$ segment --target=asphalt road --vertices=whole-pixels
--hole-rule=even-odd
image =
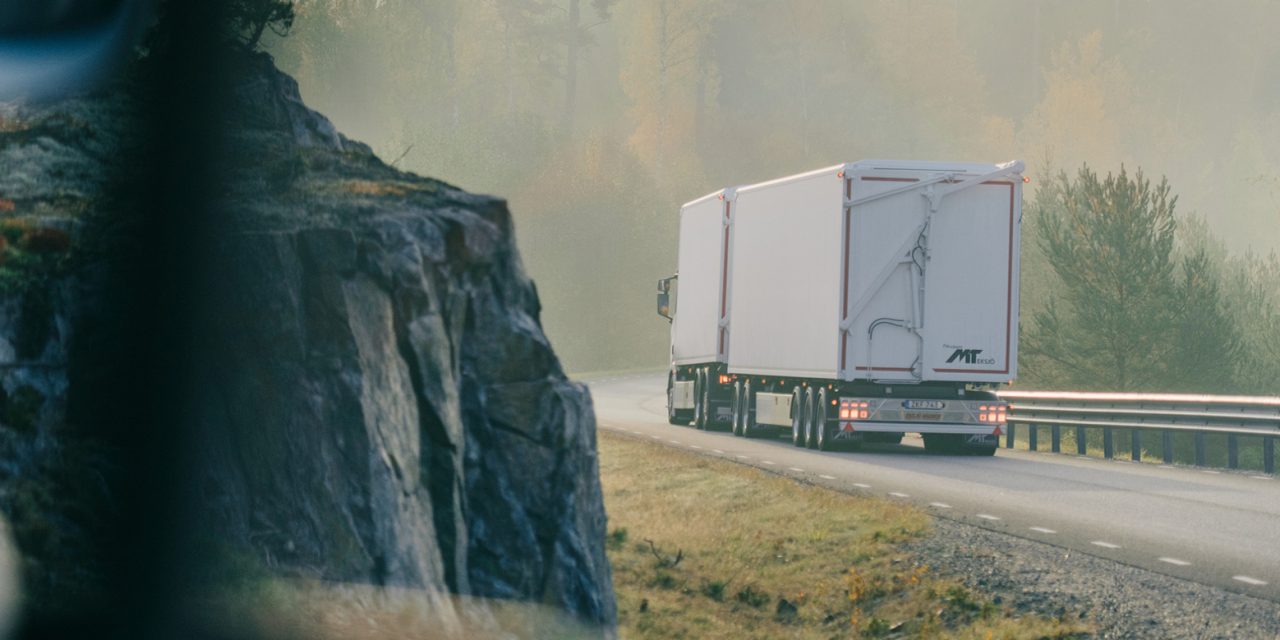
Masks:
[[[870,445],[860,452],[820,452],[793,447],[786,437],[743,439],[726,431],[708,432],[666,423],[664,373],[587,380],[595,401],[599,428],[749,465],[845,491],[863,493],[916,504],[936,516],[1069,549],[1183,579],[1280,602],[1280,480],[1269,476],[1001,449],[994,458],[926,454],[918,438],[908,434],[902,445]]]

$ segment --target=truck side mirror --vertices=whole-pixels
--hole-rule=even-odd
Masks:
[[[670,291],[673,278],[665,278],[658,281],[657,286],[657,314],[670,322],[673,318],[670,305],[671,299]]]

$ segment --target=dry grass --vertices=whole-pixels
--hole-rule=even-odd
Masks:
[[[608,544],[619,603],[620,630],[623,638],[816,638],[849,637],[1015,638],[1061,638],[1086,633],[1089,628],[1073,621],[1019,616],[920,565],[897,549],[901,541],[929,535],[927,516],[913,508],[881,500],[851,496],[738,465],[601,432],[600,461],[610,525]]]
[[[419,184],[407,182],[358,180],[346,180],[341,185],[342,190],[355,195],[400,197],[415,191],[425,191],[430,192],[435,190],[434,185]]]

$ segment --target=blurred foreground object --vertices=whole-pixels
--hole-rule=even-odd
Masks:
[[[143,31],[150,13],[150,3],[139,0],[11,0],[0,5],[0,100],[9,100],[19,97],[45,97],[86,90],[110,78],[114,70],[129,56]]]

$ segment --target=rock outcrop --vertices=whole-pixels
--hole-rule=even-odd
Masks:
[[[387,167],[365,145],[343,138],[323,116],[304,107],[293,80],[275,69],[268,56],[246,59],[226,123],[226,184],[219,189],[217,232],[208,242],[207,282],[191,283],[202,292],[200,346],[193,355],[191,422],[199,458],[191,474],[199,499],[200,529],[234,552],[250,555],[277,574],[421,589],[446,630],[460,620],[485,619],[484,598],[527,601],[553,607],[608,634],[616,615],[604,545],[605,519],[597,470],[593,408],[586,388],[567,380],[540,326],[538,294],[519,263],[506,202]],[[55,136],[0,139],[0,171],[33,163],[31,146],[64,140]],[[53,308],[57,341],[75,340],[78,312]],[[64,405],[57,368],[41,395],[50,407]],[[2,183],[0,197],[22,203],[27,187]],[[48,411],[40,431],[56,438],[60,413]],[[66,279],[82,284],[95,278],[79,273]],[[0,325],[0,337],[10,337],[16,325]],[[1,380],[6,391],[16,387],[12,376]]]

